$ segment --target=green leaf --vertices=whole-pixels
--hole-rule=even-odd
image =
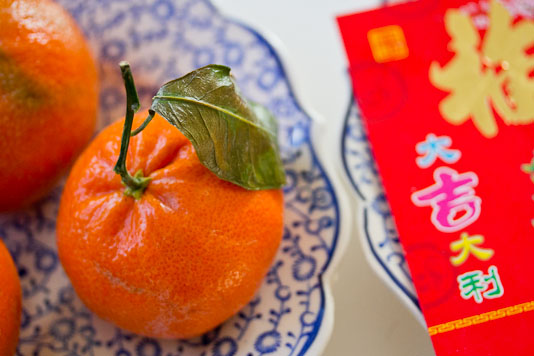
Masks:
[[[208,168],[220,178],[231,182],[250,190],[270,189],[279,188],[285,183],[285,176],[277,142],[277,127],[276,120],[268,110],[260,105],[248,101],[242,97],[230,73],[230,68],[219,65],[209,65],[163,85],[153,99],[151,111],[155,111],[180,130],[192,143],[202,164]]]

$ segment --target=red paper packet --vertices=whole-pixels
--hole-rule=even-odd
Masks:
[[[447,0],[421,0],[368,12],[339,17],[338,21],[349,61],[355,94],[363,114],[373,150],[411,272],[420,303],[437,355],[534,355],[534,262],[534,0],[485,1]]]

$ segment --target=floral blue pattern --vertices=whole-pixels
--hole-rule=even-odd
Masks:
[[[385,195],[382,186],[359,109],[357,103],[352,99],[346,114],[341,148],[344,167],[359,201],[360,227],[366,246],[370,251],[372,256],[398,290],[419,310],[419,305],[402,248],[389,206]]]
[[[147,108],[151,97],[162,83],[208,63],[218,63],[230,66],[244,95],[269,107],[278,119],[280,126],[280,143],[288,180],[285,189],[285,227],[281,247],[273,265],[256,297],[234,317],[219,327],[196,339],[167,341],[150,339],[121,330],[93,315],[76,296],[58,260],[55,243],[55,220],[62,188],[62,183],[47,197],[26,211],[0,215],[0,232],[17,265],[23,289],[23,311],[20,340],[17,355],[44,355],[185,356],[189,355],[216,356],[303,355],[314,343],[323,323],[326,304],[322,275],[328,267],[337,244],[339,221],[338,204],[331,184],[316,158],[310,139],[310,120],[296,101],[280,61],[273,49],[260,35],[244,26],[225,19],[206,0],[132,0],[59,0],[61,4],[70,12],[83,30],[98,61],[101,82],[99,128],[123,115],[124,99],[123,87],[117,63],[124,58],[131,63],[143,106]]]

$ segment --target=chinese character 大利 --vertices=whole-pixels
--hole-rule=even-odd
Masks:
[[[501,297],[504,293],[504,289],[501,282],[497,267],[491,265],[488,270],[488,275],[484,275],[482,271],[479,270],[467,272],[458,276],[457,279],[462,298],[467,300],[473,298],[477,303],[481,303],[485,299],[492,299]]]
[[[475,195],[474,187],[478,184],[478,177],[474,172],[470,172],[459,174],[453,169],[446,167],[440,167],[435,170],[433,175],[435,182],[433,185],[415,192],[411,196],[412,202],[417,206],[423,207],[428,206],[432,207],[431,221],[438,230],[444,232],[456,232],[468,226],[477,220],[481,211],[481,198]]]
[[[462,298],[467,300],[472,297],[477,303],[481,303],[483,301],[483,297],[482,293],[486,288],[484,280],[482,271],[478,270],[476,271],[470,271],[458,276],[457,279],[459,286],[460,291]]]
[[[439,158],[443,161],[450,164],[457,162],[461,156],[461,151],[454,149],[450,149],[452,142],[451,138],[448,136],[437,136],[430,132],[426,137],[425,141],[419,142],[416,146],[416,152],[422,155],[422,156],[416,158],[417,165],[421,168],[428,168]]]
[[[474,255],[477,259],[485,261],[489,260],[493,256],[494,252],[492,249],[479,247],[484,241],[484,237],[481,235],[474,235],[470,236],[464,231],[460,236],[460,240],[453,241],[450,246],[451,251],[456,252],[461,251],[458,255],[450,258],[451,263],[455,266],[458,266],[462,264],[466,261],[470,254]]]
[[[496,266],[490,266],[488,270],[488,275],[484,275],[482,271],[479,270],[467,272],[458,276],[457,279],[459,286],[461,297],[466,300],[473,298],[475,302],[480,303],[485,299],[493,299],[501,297],[504,293],[504,289]]]
[[[527,51],[534,41],[534,23],[527,18],[516,23],[506,8],[498,0],[491,0],[489,12],[489,27],[482,38],[470,17],[456,9],[448,10],[445,15],[445,24],[447,32],[451,38],[448,46],[456,55],[442,67],[436,62],[432,63],[429,70],[429,77],[432,84],[439,89],[449,92],[448,96],[440,102],[439,109],[444,119],[454,125],[459,125],[471,119],[476,128],[487,138],[497,136],[498,128],[494,111],[500,116],[506,125],[524,125],[534,122],[534,79],[530,75],[534,59]]]

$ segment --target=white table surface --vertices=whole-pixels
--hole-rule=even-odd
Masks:
[[[321,133],[325,139],[317,151],[322,161],[328,160],[332,167],[343,174],[339,153],[333,156],[334,150],[339,150],[344,114],[349,101],[350,85],[345,57],[335,21],[336,15],[369,9],[380,5],[380,0],[213,0],[214,4],[225,14],[260,30],[277,49],[281,55],[298,99],[308,112],[313,113],[313,117],[328,122],[328,130]],[[324,352],[326,356],[364,355],[369,356],[434,356],[429,336],[415,318],[371,269],[365,259],[360,243],[357,227],[353,225],[349,242],[338,262],[332,277],[332,286],[335,303],[334,327],[332,336]],[[346,177],[342,178],[348,188]]]

